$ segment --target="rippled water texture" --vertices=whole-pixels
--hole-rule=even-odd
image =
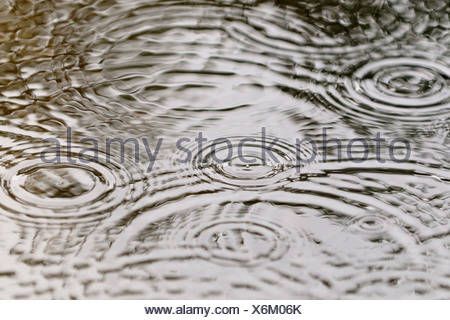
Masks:
[[[0,299],[222,298],[355,299],[450,298],[450,53],[450,9],[443,0],[202,1],[152,0],[21,1],[1,0],[0,13]],[[340,139],[344,145],[352,138],[372,139],[378,132],[388,141],[403,137],[410,142],[411,156],[404,164],[390,161],[389,148],[382,148],[378,157],[372,151],[365,162],[355,162],[331,145],[324,160],[321,138],[325,127],[329,138]],[[165,140],[154,164],[141,148],[139,164],[131,151],[122,158],[117,149],[107,153],[103,147],[107,138],[145,138],[153,148],[161,137]],[[61,156],[60,163],[43,163],[39,153],[55,144],[42,139],[61,139],[62,150],[48,150],[48,157]],[[265,127],[269,139],[279,138],[269,158],[262,157],[261,128]],[[95,162],[87,151],[76,163],[69,159],[92,146],[88,139],[96,138],[101,146]],[[306,146],[296,148],[295,138],[319,140],[318,151]],[[183,136],[192,140],[184,145],[190,156],[176,148],[176,141]],[[194,140],[200,130],[209,140],[200,146]],[[72,129],[73,145],[66,145],[67,127]],[[297,164],[297,157],[316,158],[308,163]],[[213,152],[212,139],[223,139]],[[239,144],[243,138],[253,139],[240,149]],[[242,162],[238,151],[252,163]],[[393,152],[402,159],[402,150]],[[214,157],[227,160],[218,164]]]

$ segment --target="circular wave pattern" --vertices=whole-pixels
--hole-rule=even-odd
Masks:
[[[289,143],[274,146],[272,156],[262,157],[258,143],[244,145],[243,156],[255,162],[247,163],[234,153],[228,160],[218,164],[209,146],[196,151],[195,158],[203,151],[207,161],[189,162],[189,166],[204,183],[197,189],[191,189],[169,169],[161,188],[129,210],[123,206],[141,194],[142,184],[135,176],[131,165],[116,162],[44,164],[38,161],[37,143],[19,144],[28,137],[14,137],[5,145],[2,134],[0,156],[0,215],[34,225],[74,225],[98,222],[119,207],[130,222],[112,218],[118,229],[101,225],[96,229],[98,238],[90,238],[99,247],[83,247],[92,254],[92,271],[65,270],[69,245],[60,245],[60,260],[44,254],[40,261],[46,266],[56,261],[59,267],[48,270],[16,268],[34,277],[4,277],[19,284],[2,291],[2,295],[24,293],[28,297],[73,298],[66,288],[80,288],[80,294],[98,298],[102,279],[114,288],[104,291],[111,297],[126,296],[132,292],[154,290],[154,297],[161,298],[161,288],[166,288],[167,299],[185,291],[187,297],[198,296],[207,281],[216,295],[234,298],[259,290],[264,298],[286,297],[371,297],[377,290],[382,297],[414,296],[418,291],[434,297],[440,292],[448,295],[448,236],[449,214],[447,161],[420,162],[416,165],[357,167],[346,164],[336,170],[334,162],[324,174],[297,181],[296,150]],[[7,13],[3,23],[5,34],[6,62],[2,65],[1,116],[27,120],[28,125],[45,123],[51,131],[56,123],[78,124],[78,130],[105,133],[161,134],[169,126],[174,133],[195,127],[195,122],[211,128],[219,116],[233,122],[229,111],[257,104],[267,105],[267,119],[278,112],[261,93],[267,87],[269,95],[282,86],[290,95],[299,87],[296,79],[317,80],[317,70],[340,71],[343,59],[352,59],[396,38],[409,26],[438,42],[448,39],[448,17],[439,2],[416,5],[414,1],[404,1],[399,5],[377,0],[364,4],[356,1],[296,1],[225,3],[202,1],[193,6],[184,2],[163,0],[149,4],[144,1],[111,3],[96,1],[84,5],[62,4],[54,20],[45,3],[22,7],[21,12],[45,28],[36,29],[33,23],[15,23],[20,28],[11,28],[11,21],[25,22]],[[389,57],[376,60],[372,58],[329,92],[330,101],[358,120],[358,129],[364,118],[417,121],[448,113],[448,64],[435,59]],[[158,249],[140,257],[138,249],[122,256],[111,250],[113,260],[125,261],[117,274],[90,277],[111,243],[121,249],[144,227],[150,229],[136,238]],[[29,248],[51,246],[54,238],[46,231],[43,238],[21,234]],[[39,284],[33,288],[39,274],[53,278],[54,290]],[[214,154],[218,159],[226,159],[230,148],[218,145]],[[231,273],[222,267],[213,268],[208,262],[221,266],[244,266]],[[229,192],[211,192],[210,185],[233,189]],[[437,134],[447,137],[448,131],[444,124],[436,129]],[[14,261],[13,275],[17,257],[10,257],[8,247],[3,245],[4,256]],[[318,246],[305,258],[305,243]],[[201,207],[206,203],[220,203],[238,202],[224,206]],[[263,190],[267,192],[234,192],[235,189]],[[173,251],[167,250],[166,245],[185,245]],[[298,209],[312,215],[308,218],[294,212]],[[263,272],[256,272],[252,267],[267,266]],[[427,19],[416,19],[419,13],[427,13]],[[424,149],[424,153],[439,153],[437,149]],[[183,282],[193,275],[200,281]],[[308,159],[312,152],[306,149],[301,151]],[[231,150],[236,151],[236,142],[233,137]],[[116,283],[122,274],[127,282]],[[169,282],[183,281],[178,287]],[[212,297],[206,289],[203,297]],[[157,217],[167,217],[161,224]],[[420,260],[416,267],[411,260]]]
[[[184,213],[178,213],[158,223],[158,228],[146,229],[134,237],[135,248],[136,252],[145,252],[151,247],[151,255],[157,257],[162,247],[167,252],[162,256],[167,259],[172,251],[175,257],[186,250],[185,258],[191,254],[192,258],[199,258],[222,266],[253,267],[264,265],[271,262],[283,259],[290,252],[296,255],[301,254],[307,246],[307,238],[303,233],[295,212],[282,207],[276,207],[266,203],[260,203],[253,205],[245,205],[241,203],[228,203],[230,204],[210,205]]]
[[[368,216],[359,217],[351,221],[351,227],[356,231],[368,234],[382,234],[386,232],[389,225],[385,217],[378,215],[366,215]]]
[[[327,100],[334,107],[343,108],[345,112],[359,118],[363,115],[369,116],[375,120],[388,117],[397,119],[401,121],[419,121],[439,116],[445,113],[450,104],[450,90],[449,85],[450,69],[446,64],[417,57],[392,57],[368,62],[354,71],[349,77],[343,79],[342,83],[336,86],[329,86],[326,95]]]
[[[62,21],[55,27],[54,34],[64,34],[68,29],[72,31],[72,20],[77,21],[80,37],[73,31],[68,43],[84,52],[88,63],[81,72],[76,60],[66,63],[55,61],[56,71],[64,70],[65,77],[61,81],[73,80],[71,86],[75,87],[87,97],[99,105],[95,112],[106,114],[93,114],[95,121],[80,120],[93,131],[100,122],[103,130],[110,130],[111,123],[105,123],[104,117],[114,113],[121,118],[124,114],[144,129],[143,119],[164,123],[169,127],[188,117],[203,117],[198,111],[224,111],[254,104],[263,88],[284,86],[298,89],[299,84],[293,78],[316,77],[310,70],[302,74],[304,69],[323,70],[325,63],[332,69],[336,64],[335,56],[352,52],[358,54],[404,29],[405,25],[395,19],[401,10],[405,15],[412,9],[410,4],[398,8],[381,1],[374,1],[362,5],[328,1],[312,4],[308,1],[292,2],[281,1],[275,6],[269,2],[225,2],[201,1],[192,6],[182,1],[157,1],[150,7],[146,2],[138,1],[132,5],[119,3],[108,8],[108,15],[96,14],[97,6],[105,5],[95,2],[82,9],[78,8],[71,10],[68,21]],[[78,112],[90,112],[82,98],[77,104],[71,95],[66,102]],[[119,121],[114,121],[114,128],[121,130],[136,130]],[[93,15],[85,20],[81,18],[89,12]],[[96,39],[86,47],[86,39]],[[317,54],[328,55],[323,59],[317,59]],[[96,28],[91,27],[91,19],[95,20]],[[298,64],[302,66],[298,71],[292,66]],[[57,94],[62,99],[66,99],[63,94]]]
[[[386,245],[392,250],[399,250],[405,247],[405,243],[412,240],[407,238],[405,234],[403,239],[398,238],[398,235],[404,234],[404,230],[401,230],[400,223],[394,219],[385,216],[385,215],[373,213],[375,214],[369,214],[353,218],[348,223],[348,230],[353,236],[361,241],[380,242]],[[385,249],[386,255],[390,251],[385,248]],[[406,242],[405,239],[409,239]]]
[[[205,226],[195,234],[192,240],[198,245],[207,250],[212,256],[212,260],[220,264],[230,265],[253,266],[266,261],[278,260],[285,254],[289,248],[287,241],[282,235],[281,231],[270,224],[258,223],[251,221],[237,221],[231,220],[229,221],[221,221]]]
[[[7,169],[2,169],[0,194],[2,211],[11,218],[23,223],[73,226],[80,223],[86,224],[95,223],[107,216],[117,207],[142,193],[143,182],[134,180],[133,174],[121,164],[112,160],[94,162],[90,159],[75,158],[80,155],[76,153],[70,154],[77,163],[72,163],[66,160],[69,154],[61,151],[61,161],[57,163],[44,163],[40,158],[40,153],[28,153],[25,158],[17,157],[13,164]],[[78,161],[82,159],[85,163]]]
[[[423,258],[428,250],[444,253],[448,251],[439,238],[448,234],[448,214],[445,206],[448,175],[440,176],[438,169],[426,171],[427,166],[410,164],[389,167],[385,173],[373,172],[376,168],[361,167],[350,171],[345,168],[328,170],[326,174],[309,177],[305,180],[293,182],[272,192],[240,192],[228,191],[201,194],[157,207],[147,208],[119,234],[110,250],[105,253],[105,272],[119,272],[123,280],[134,273],[129,270],[139,270],[147,286],[137,296],[153,296],[164,292],[169,295],[175,290],[181,296],[208,296],[209,290],[217,284],[221,287],[215,291],[217,297],[237,296],[244,289],[249,296],[269,297],[285,293],[294,297],[322,296],[337,297],[349,294],[367,296],[385,290],[371,283],[359,282],[360,278],[368,278],[375,283],[384,283],[386,275],[397,274],[403,277],[411,264],[424,265]],[[426,296],[436,296],[448,289],[433,290],[435,283],[448,282],[448,276],[440,269],[422,285],[427,291]],[[412,278],[404,278],[407,286],[400,289],[405,296],[413,296],[422,272]],[[172,281],[168,283],[163,277],[152,279],[164,271]],[[204,287],[191,291],[193,283],[206,283]],[[150,292],[150,281],[155,285],[155,292]],[[384,291],[380,296],[390,296],[389,291]],[[317,290],[310,291],[313,284],[317,286]],[[233,267],[233,277],[227,270]],[[221,267],[209,267],[210,263]]]
[[[307,160],[315,158],[316,152],[309,144],[303,143],[297,152],[296,146],[280,139],[268,137],[264,140],[259,137],[246,137],[242,136],[216,139],[201,146],[201,149],[193,145],[188,149],[193,149],[191,161],[195,175],[208,182],[219,183],[230,188],[252,189],[257,188],[272,188],[281,185],[298,176],[307,165]],[[298,157],[303,161],[297,161]]]
[[[436,106],[442,109],[442,105],[447,102],[450,95],[450,89],[447,82],[450,77],[450,69],[445,65],[436,62],[415,58],[391,58],[370,63],[357,70],[352,76],[352,81],[345,81],[346,88],[352,97],[369,105],[375,103],[376,109],[383,109],[390,106],[405,108],[426,108],[429,113],[429,108]]]

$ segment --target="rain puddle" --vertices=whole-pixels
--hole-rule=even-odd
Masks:
[[[198,1],[156,0],[17,1],[7,0],[0,3],[0,299],[237,299],[450,299],[450,102],[449,5],[441,0]]]

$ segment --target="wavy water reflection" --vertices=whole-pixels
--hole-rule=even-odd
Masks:
[[[105,299],[116,298],[165,299],[183,298],[230,299],[448,298],[450,293],[450,198],[449,125],[450,121],[449,8],[445,1],[379,0],[262,1],[92,0],[75,3],[69,1],[7,0],[0,5],[0,298],[25,299]],[[400,137],[410,141],[411,156],[403,162],[392,161],[392,155],[402,158],[406,154],[400,147],[376,149],[372,143],[366,161],[354,162],[347,151],[321,139],[325,128],[329,139],[338,139],[345,147],[354,138],[370,140],[380,132],[388,142]],[[163,137],[165,141],[150,173],[146,161],[136,163],[134,154],[105,153],[106,139],[146,138],[152,147]],[[98,158],[93,161],[92,145],[82,138],[100,141]],[[259,129],[266,128],[268,141],[279,138],[273,146],[263,144]],[[317,148],[308,145],[296,146],[296,139],[316,140]],[[47,158],[60,157],[59,163],[42,162],[41,153],[46,148]],[[76,141],[71,147],[67,142],[67,128],[71,128]],[[194,139],[200,131],[209,139],[201,146]],[[364,149],[353,147],[353,158],[364,158]],[[56,139],[63,142],[59,151],[50,149]],[[175,146],[179,138],[186,138],[183,150]],[[83,150],[82,161],[69,161]]]

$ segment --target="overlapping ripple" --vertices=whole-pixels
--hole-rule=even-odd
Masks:
[[[132,3],[117,1],[104,13],[104,4],[95,2],[85,7],[69,9],[67,20],[62,19],[55,25],[53,33],[66,41],[67,53],[52,60],[55,75],[65,75],[59,80],[61,91],[52,93],[51,100],[74,115],[89,112],[90,118],[78,119],[81,126],[104,132],[114,129],[132,133],[144,133],[147,128],[170,137],[191,118],[209,119],[204,112],[215,111],[219,112],[246,107],[259,103],[258,98],[265,90],[276,91],[281,87],[290,90],[309,87],[311,80],[326,79],[326,72],[340,68],[339,55],[359,56],[404,33],[425,9],[406,2],[398,7],[383,1],[370,1],[364,4],[333,1],[321,1],[317,3],[281,1],[275,5],[269,2],[224,2],[200,1],[192,5],[179,1],[155,1],[150,4],[138,0]],[[83,61],[78,62],[76,52],[82,53]],[[71,21],[77,21],[76,33]],[[105,124],[105,118],[117,118]],[[76,88],[67,97],[67,91]],[[96,105],[94,113],[90,105]],[[128,119],[125,123],[117,119]],[[126,123],[134,123],[132,128]]]
[[[0,254],[1,298],[246,298],[265,299],[282,298],[448,298],[450,279],[448,269],[450,239],[448,125],[449,115],[448,5],[441,1],[218,1],[92,1],[74,4],[68,1],[12,1],[0,6],[0,64]],[[306,143],[296,151],[295,138],[320,138],[321,126],[329,129],[329,138],[340,138],[343,143],[357,134],[367,139],[372,128],[389,131],[389,138],[397,137],[405,124],[416,129],[406,131],[413,147],[412,159],[404,163],[378,163],[372,155],[363,164],[337,159],[333,148],[326,162],[298,163],[298,158],[310,159],[314,152]],[[163,150],[151,174],[128,157],[122,163],[115,154],[109,162],[101,151],[98,161],[90,161],[90,152],[75,164],[67,160],[87,146],[62,147],[60,163],[44,163],[39,154],[46,147],[41,138],[58,138],[68,125],[81,137],[147,137],[152,143],[160,136],[171,146]],[[213,148],[212,142],[184,145],[191,155],[183,164],[173,160],[187,155],[174,151],[173,142],[182,135],[200,131],[223,140]],[[280,139],[270,150],[254,132],[265,126]],[[238,148],[243,138],[255,138]],[[413,135],[424,129],[428,135]],[[389,158],[385,148],[381,157]]]
[[[317,164],[322,172],[279,186],[276,191],[270,190],[250,189],[245,191],[210,189],[205,185],[202,192],[187,194],[173,202],[156,204],[144,201],[134,208],[132,222],[124,224],[122,220],[111,226],[112,235],[106,242],[111,244],[102,256],[105,265],[99,269],[106,276],[94,294],[105,297],[112,295],[135,297],[176,296],[182,298],[187,296],[224,298],[245,296],[256,298],[267,298],[271,296],[304,298],[318,297],[363,296],[379,298],[388,297],[393,291],[400,297],[418,296],[432,298],[445,297],[449,282],[448,273],[433,261],[449,259],[447,247],[450,215],[447,207],[449,175],[435,164],[440,162],[423,156],[405,164],[387,163],[381,169],[373,159],[361,164],[352,164],[346,161]],[[125,290],[137,278],[148,285],[137,286],[133,292]],[[232,275],[225,268],[233,268]]]
[[[424,57],[416,56],[409,57],[405,54],[401,56],[384,56],[376,55],[375,59],[366,60],[352,67],[351,74],[345,77],[335,86],[329,86],[325,95],[327,102],[331,104],[333,108],[338,108],[340,113],[357,118],[364,116],[369,122],[394,121],[416,123],[445,118],[449,108],[450,98],[448,58],[429,60]]]
[[[8,137],[3,136],[4,142],[8,142],[2,151],[1,184],[0,194],[2,213],[26,225],[56,225],[70,227],[74,225],[95,223],[109,215],[117,207],[139,197],[144,190],[145,182],[138,166],[131,162],[126,165],[115,160],[113,154],[107,159],[105,154],[98,152],[98,158],[94,160],[92,151],[76,145],[69,149],[63,146],[59,149],[55,149],[55,144],[43,144],[40,139],[27,136],[13,134],[8,132]]]
[[[225,266],[248,267],[254,267],[282,259],[291,250],[298,253],[306,250],[301,248],[306,244],[302,231],[286,227],[284,224],[288,221],[295,222],[295,218],[286,209],[280,209],[277,214],[269,205],[260,204],[249,207],[238,203],[232,204],[206,207],[201,210],[191,210],[185,214],[179,213],[160,223],[160,228],[153,230],[145,230],[136,237],[137,252],[155,245],[155,240],[161,248],[172,248],[180,250],[197,248],[208,261]]]

